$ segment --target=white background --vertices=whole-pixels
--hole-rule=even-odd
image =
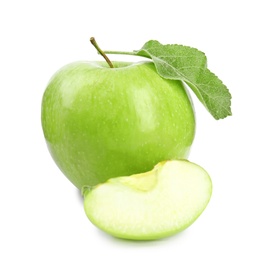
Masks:
[[[264,216],[263,123],[263,92],[264,54],[263,27],[264,21],[262,1],[253,0],[249,1],[204,1],[170,1],[166,0],[158,1],[121,1],[116,0],[106,1],[66,1],[22,1],[0,1],[0,150],[0,259],[89,259],[94,256],[98,259],[170,259],[190,260],[195,259],[244,259],[264,260]],[[193,95],[197,116],[197,132],[191,155],[189,159],[203,166],[210,173],[214,186],[213,195],[209,206],[197,221],[185,231],[168,239],[150,242],[134,242],[115,239],[101,232],[90,223],[84,213],[81,196],[75,187],[60,172],[49,155],[42,132],[40,121],[40,110],[42,94],[51,75],[63,65],[76,60],[90,60],[101,59],[88,41],[91,36],[95,37],[103,49],[131,51],[140,48],[148,40],[155,39],[163,43],[177,43],[196,47],[207,54],[209,69],[218,75],[228,87],[233,96],[232,103],[233,116],[219,121],[214,120]],[[132,57],[118,56],[111,59],[132,60]]]

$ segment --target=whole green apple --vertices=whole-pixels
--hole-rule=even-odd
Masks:
[[[45,91],[42,102],[42,126],[49,150],[54,160],[60,169],[75,186],[80,189],[85,185],[92,186],[106,181],[110,178],[144,172],[152,169],[154,165],[161,161],[173,159],[180,159],[187,158],[195,133],[195,120],[193,106],[187,91],[181,81],[163,79],[157,73],[153,62],[144,61],[136,63],[120,62],[113,62],[115,68],[109,68],[106,62],[76,62],[65,66],[52,77]]]

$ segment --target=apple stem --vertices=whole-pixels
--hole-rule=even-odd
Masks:
[[[98,45],[94,37],[92,37],[91,36],[90,41],[92,44],[100,54],[101,54],[108,64],[110,68],[114,68],[113,64],[112,63],[106,55],[105,52],[104,53]]]

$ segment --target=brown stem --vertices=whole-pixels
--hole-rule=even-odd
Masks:
[[[91,36],[90,41],[92,44],[100,54],[101,54],[108,64],[110,68],[114,68],[113,64],[112,63],[107,56],[101,49],[98,45],[94,37],[92,37]]]

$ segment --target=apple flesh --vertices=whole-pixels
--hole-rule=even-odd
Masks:
[[[182,82],[163,79],[158,75],[152,62],[127,63],[123,62],[113,62],[115,68],[109,68],[106,62],[77,62],[65,66],[52,77],[45,91],[42,102],[42,125],[45,138],[50,152],[54,160],[60,169],[74,185],[80,189],[85,185],[93,186],[106,181],[110,178],[117,177],[121,175],[129,175],[150,170],[158,162],[166,160],[187,158],[195,133],[195,118],[191,100]]]
[[[206,207],[210,199],[212,191],[212,185],[210,177],[204,169],[195,164],[185,160],[174,160],[164,162],[157,164],[153,170],[145,173],[138,174],[110,179],[106,183],[98,185],[91,189],[84,190],[84,207],[87,217],[100,229],[116,237],[135,240],[150,240],[163,238],[179,232],[185,229],[193,223],[200,215]]]

